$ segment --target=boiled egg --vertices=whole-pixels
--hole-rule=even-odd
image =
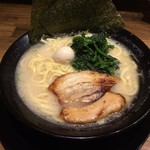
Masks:
[[[55,52],[53,56],[53,59],[58,62],[62,62],[65,63],[71,61],[74,57],[74,53],[73,49],[69,46],[65,46],[63,47],[62,47]]]

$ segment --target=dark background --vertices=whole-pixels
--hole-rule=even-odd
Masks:
[[[150,0],[113,0],[113,1],[119,11],[120,10],[135,11],[141,11],[146,9],[148,10],[147,2],[148,3],[150,3]],[[32,0],[0,0],[0,2],[11,3],[16,3],[31,4],[32,2]]]

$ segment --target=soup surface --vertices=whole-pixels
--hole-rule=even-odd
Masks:
[[[69,61],[65,63],[54,60],[54,55],[56,54],[57,50],[65,46],[70,46],[72,43],[72,36],[66,36],[68,35],[60,37],[54,38],[41,39],[41,43],[37,44],[33,46],[23,55],[19,61],[16,71],[16,82],[17,90],[24,104],[33,112],[39,116],[49,121],[53,121],[55,122],[64,124],[65,123],[63,119],[61,119],[60,115],[61,107],[56,96],[48,90],[49,85],[59,76],[71,72],[76,72],[76,70],[70,65]],[[139,83],[138,79],[139,75],[137,71],[137,66],[132,58],[130,53],[127,48],[112,39],[107,39],[109,43],[115,46],[115,48],[110,50],[109,53],[112,56],[116,58],[120,61],[119,65],[119,69],[116,71],[115,76],[117,76],[121,79],[115,86],[111,88],[111,91],[122,94],[126,100],[126,107],[129,107],[131,104],[138,91]],[[102,119],[97,122],[100,123],[104,123],[106,120]]]

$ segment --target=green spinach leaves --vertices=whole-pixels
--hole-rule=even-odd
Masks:
[[[116,70],[118,69],[118,67],[119,61],[115,58],[111,56],[108,54],[110,49],[114,48],[114,46],[109,44],[104,33],[96,34],[91,35],[93,36],[86,36],[86,34],[84,31],[82,34],[74,37],[73,39],[73,43],[71,46],[73,49],[75,53],[75,57],[71,63],[74,68],[80,71],[85,70],[91,70],[100,72],[105,73],[110,75],[114,75]]]

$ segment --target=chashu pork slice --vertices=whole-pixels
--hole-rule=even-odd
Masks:
[[[49,86],[49,90],[53,92],[56,95],[58,99],[60,104],[64,107],[81,107],[86,106],[92,103],[100,98],[105,92],[109,91],[111,87],[115,85],[118,80],[118,78],[105,74],[93,71],[79,71],[81,72],[76,72],[68,73],[59,77]]]
[[[79,108],[73,108],[71,107],[63,108],[60,114],[60,115],[66,122],[76,124],[82,124],[95,122],[102,118],[104,118],[113,113],[121,111],[123,107],[125,107],[126,102],[124,97],[122,95],[111,92],[107,92],[105,95],[95,102],[85,107]]]

